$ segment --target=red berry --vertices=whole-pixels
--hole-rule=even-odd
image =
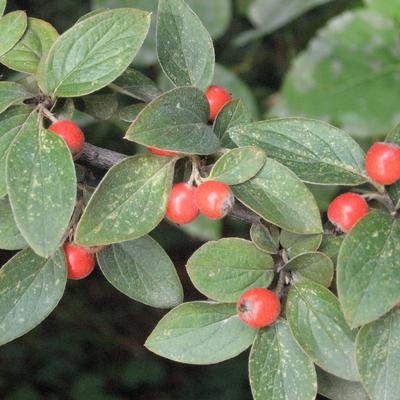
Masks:
[[[384,185],[391,185],[400,179],[400,147],[394,144],[384,143],[375,143],[370,148],[366,156],[366,169],[368,176],[378,183]]]
[[[205,95],[209,103],[210,109],[210,114],[209,119],[214,120],[219,112],[227,102],[231,101],[231,94],[224,88],[221,86],[213,85],[208,87],[207,92],[206,90]]]
[[[152,147],[147,147],[149,151],[155,154],[163,156],[176,156],[177,154],[176,152],[172,151],[165,150],[159,149]]]
[[[66,258],[68,270],[68,278],[76,280],[82,279],[88,276],[93,270],[95,266],[95,259],[93,255],[88,248],[71,243],[69,243],[64,245],[64,251]]]
[[[355,224],[364,216],[368,213],[368,205],[364,198],[355,193],[349,192],[338,196],[331,202],[327,210],[328,218],[331,222],[340,228],[344,232],[350,231]]]
[[[233,208],[234,198],[229,186],[223,182],[215,181],[205,181],[196,189],[195,196],[195,202],[200,211],[206,216],[211,219],[218,219],[222,218]]]
[[[198,208],[195,203],[194,196],[195,198],[195,188],[185,183],[179,183],[174,185],[171,191],[167,207],[166,216],[173,222],[180,224],[186,224],[191,222],[198,216],[199,212]]]
[[[85,138],[83,133],[79,126],[72,121],[68,120],[61,120],[52,124],[48,129],[64,139],[71,152],[78,153],[82,151],[84,146]]]
[[[261,328],[271,324],[278,318],[281,310],[281,305],[279,300],[275,293],[267,289],[261,288],[254,288],[246,291],[240,298],[237,304],[237,311],[241,320],[248,325],[254,328]]]

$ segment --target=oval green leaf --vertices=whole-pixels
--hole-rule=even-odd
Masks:
[[[183,289],[173,264],[169,257],[163,249],[155,240],[148,236],[144,236],[138,239],[108,246],[104,250],[97,254],[97,259],[100,267],[107,280],[117,289],[132,299],[153,307],[164,308],[170,308],[175,306],[183,301]]]
[[[318,250],[323,253],[330,257],[334,263],[335,265],[337,261],[337,258],[340,248],[345,237],[345,235],[339,235],[327,234],[323,236],[320,246]]]
[[[300,283],[294,285],[289,291],[286,308],[287,318],[294,336],[300,345],[316,364],[325,370],[341,378],[355,381],[359,381],[355,358],[355,341],[356,332],[351,331],[344,318],[337,299],[328,289],[316,283],[304,280]]]
[[[235,357],[249,347],[253,341],[257,331],[242,323],[237,315],[235,304],[204,302],[191,302],[180,305],[169,312],[158,324],[146,341],[145,346],[151,351],[159,355],[178,362],[193,364],[214,364]]]
[[[195,86],[204,91],[209,86],[213,79],[215,60],[214,49],[212,39],[198,17],[183,0],[159,0],[157,20],[157,53],[160,64],[164,72],[174,85],[179,86]]]
[[[321,243],[322,238],[322,234],[310,235],[304,235],[296,234],[282,229],[279,239],[281,244],[283,248],[287,251],[289,258],[291,258],[303,253],[308,252],[312,252],[316,251],[319,247]]]
[[[311,400],[315,399],[317,391],[317,379],[315,369],[313,363],[297,344],[293,337],[286,320],[280,319],[274,324],[267,328],[259,330],[251,350],[249,361],[249,375],[250,383],[254,400],[271,400],[275,399],[296,400]]]
[[[395,308],[394,310],[382,318],[370,324],[363,327],[360,331],[357,338],[357,363],[363,385],[370,395],[372,400],[398,400],[400,391],[400,377],[399,373],[400,357],[400,308]]]
[[[234,185],[246,182],[257,174],[266,162],[266,155],[264,151],[254,146],[248,146],[234,149],[229,151],[217,160],[212,169],[209,175],[209,178],[215,180],[223,182],[229,185]]]
[[[147,105],[137,117],[129,128],[126,134],[126,139],[136,142],[145,146],[152,146],[157,148],[180,152],[184,153],[206,155],[214,152],[219,148],[220,144],[218,139],[212,130],[207,124],[209,113],[209,106],[205,97],[201,91],[193,87],[180,87],[165,93]]]
[[[219,138],[221,142],[222,147],[232,148],[236,147],[229,136],[229,129],[241,124],[247,124],[251,122],[251,118],[248,110],[242,100],[238,99],[233,99],[225,105],[217,115],[213,125],[213,129],[216,134]]]
[[[290,260],[285,266],[285,270],[290,271],[294,280],[298,281],[305,278],[318,283],[324,286],[329,287],[332,281],[334,272],[334,266],[332,260],[325,254],[318,252],[311,252],[300,254]]]
[[[21,233],[32,249],[40,256],[47,257],[53,254],[60,244],[61,239],[67,228],[75,205],[76,195],[76,180],[74,164],[71,153],[62,138],[49,131],[39,128],[37,112],[32,112],[22,128],[9,151],[7,159],[7,188],[16,223]]]
[[[88,246],[103,245],[136,239],[148,233],[158,225],[164,216],[173,177],[174,167],[176,159],[169,157],[156,157],[149,155],[139,155],[125,159],[110,169],[101,182],[92,196],[78,225],[75,235],[75,241],[80,244]]]
[[[41,58],[45,56],[53,44],[57,39],[59,35],[55,28],[47,22],[36,18],[28,18],[28,24],[26,32],[18,43],[8,52],[0,58],[1,63],[14,70],[31,74],[36,73]]]
[[[250,232],[250,236],[252,241],[257,248],[270,254],[277,254],[279,250],[279,234],[280,232],[278,228],[272,225],[267,227],[260,223],[254,223],[251,227]]]
[[[27,119],[32,111],[33,110],[26,106],[14,106],[16,107],[11,107],[0,115],[0,198],[7,194],[6,179],[6,160],[9,149],[14,140],[17,136]]]
[[[263,149],[267,152],[268,156],[277,160],[291,169],[304,181],[312,183],[328,185],[358,185],[367,181],[366,173],[364,169],[364,153],[359,145],[346,133],[324,122],[315,120],[298,118],[287,118],[262,121],[230,128],[230,135],[233,141],[239,146],[254,145]]]
[[[252,242],[237,238],[224,238],[218,241],[206,243],[191,256],[187,263],[187,271],[191,280],[196,288],[207,297],[214,300],[225,302],[237,302],[242,293],[248,289],[255,287],[268,287],[272,281],[274,274],[273,270],[274,266],[272,257],[256,248]]]
[[[0,46],[0,56],[2,56],[14,47],[21,38],[27,28],[27,14],[23,11],[14,11],[0,18],[0,35],[1,39]]]
[[[20,233],[17,227],[13,216],[11,207],[7,198],[3,198],[5,199],[0,199],[0,249],[11,250],[16,250],[24,248],[28,245]]]
[[[318,208],[312,195],[309,190],[291,170],[273,159],[267,158],[265,165],[255,177],[248,181],[242,184],[233,186],[232,190],[235,196],[244,204],[269,222],[292,232],[303,234],[311,234],[320,233],[322,230],[321,220]]]
[[[13,105],[20,103],[24,100],[34,96],[26,90],[24,86],[15,82],[0,82],[0,114],[6,110]]]
[[[373,211],[363,218],[346,236],[341,247],[338,258],[337,277],[338,294],[346,319],[352,328],[364,325],[377,319],[386,313],[396,304],[400,301],[400,276],[398,272],[400,261],[400,222],[383,211]]]
[[[361,384],[357,382],[354,382],[339,378],[321,369],[317,368],[318,389],[318,393],[322,394],[325,397],[332,400],[370,400],[365,390]]]
[[[130,64],[143,43],[150,25],[150,15],[143,11],[129,8],[105,11],[88,18],[76,24],[62,35],[57,40],[39,66],[38,75],[38,84],[46,94],[52,94],[62,97],[75,97],[91,93],[109,84],[120,75]]]
[[[67,279],[67,271],[64,254],[60,249],[49,259],[41,258],[30,249],[26,249],[17,254],[0,269],[0,291],[2,295],[2,300],[0,306],[0,345],[7,343],[23,335],[35,327],[46,318],[57,305],[63,295]]]

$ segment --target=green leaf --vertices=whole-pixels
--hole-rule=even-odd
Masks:
[[[0,309],[0,345],[5,344],[23,335],[35,327],[46,318],[57,305],[63,295],[67,279],[67,271],[64,254],[61,250],[57,251],[52,258],[46,259],[39,257],[30,248],[20,252],[4,265],[0,271],[0,291],[2,298]]]
[[[22,236],[19,231],[14,220],[11,207],[7,198],[3,198],[5,199],[0,199],[0,249],[11,250],[15,250],[24,248],[28,245]]]
[[[254,146],[247,146],[230,150],[217,160],[212,169],[209,175],[209,178],[215,180],[223,182],[229,185],[234,185],[246,182],[257,174],[266,162],[266,155],[264,151]]]
[[[257,248],[270,254],[277,254],[279,250],[279,233],[280,233],[279,229],[272,225],[267,227],[260,223],[253,223],[250,230],[250,236],[252,241]]]
[[[145,346],[152,352],[175,361],[192,364],[214,364],[235,357],[249,347],[253,341],[257,331],[242,323],[237,315],[235,304],[204,302],[189,302],[178,306],[169,312],[158,324],[146,341]]]
[[[217,240],[221,238],[222,232],[222,220],[213,220],[208,218],[201,214],[199,214],[197,218],[192,222],[188,224],[178,225],[176,226],[183,231],[188,235],[199,240],[206,241],[213,240]]]
[[[59,37],[50,50],[46,58],[40,63],[38,73],[38,84],[46,94],[52,94],[62,97],[73,97],[80,96],[94,92],[107,85],[121,75],[131,62],[142,44],[149,28],[150,22],[149,14],[140,10],[132,9],[116,9],[97,14],[75,25]]]
[[[398,80],[399,56],[395,50],[398,43],[398,28],[393,20],[373,11],[360,9],[346,12],[330,20],[327,24],[310,43],[307,49],[295,58],[291,68],[285,79],[281,92],[281,97],[269,115],[278,116],[302,115],[331,122],[362,139],[375,138],[378,133],[383,133],[389,130],[393,123],[398,123],[398,108],[396,103],[400,89],[400,80]]]
[[[25,87],[18,83],[14,82],[0,82],[0,114],[6,110],[13,105],[20,103],[24,100],[33,96],[32,94],[25,89]]]
[[[328,235],[323,235],[321,244],[318,250],[323,253],[329,256],[336,265],[337,259],[337,258],[340,248],[345,237],[345,235],[341,235],[335,236],[337,235],[326,234]]]
[[[316,251],[319,247],[321,243],[322,238],[322,234],[310,235],[302,235],[296,234],[282,229],[280,236],[280,242],[282,246],[287,252],[290,258],[294,257],[302,253]]]
[[[162,248],[155,240],[148,236],[144,236],[136,240],[111,245],[106,247],[104,250],[97,254],[97,259],[100,267],[107,280],[117,289],[129,297],[135,300],[154,307],[163,308],[169,308],[175,306],[183,301],[183,289],[172,262],[166,253]]]
[[[6,159],[10,147],[16,137],[32,111],[28,106],[16,106],[15,107],[11,107],[0,115],[0,198],[7,194],[6,179]]]
[[[83,106],[79,108],[84,112],[98,119],[103,120],[107,120],[114,116],[117,111],[118,106],[118,102],[117,97],[115,93],[109,89],[105,88],[99,91],[83,97],[80,101],[81,101]],[[79,99],[78,102],[79,105]]]
[[[358,382],[354,382],[339,378],[335,376],[328,373],[321,369],[317,369],[318,387],[318,392],[329,399],[334,400],[370,400],[362,385]]]
[[[235,196],[244,204],[269,222],[292,232],[303,234],[309,234],[320,233],[322,229],[319,211],[312,195],[308,189],[291,170],[273,159],[267,158],[265,165],[255,177],[243,184],[232,186],[232,190]]]
[[[225,105],[222,109],[218,114],[214,122],[213,129],[216,134],[219,138],[221,142],[221,146],[231,148],[235,147],[235,145],[230,138],[228,133],[229,129],[238,125],[250,123],[251,119],[248,111],[244,103],[239,99],[233,99]]]
[[[289,2],[285,2],[280,0],[255,0],[250,6],[247,13],[248,17],[253,24],[265,34],[272,32],[285,25],[294,19],[311,9],[320,5],[330,2],[332,0],[293,0]]]
[[[254,95],[252,90],[248,87],[246,83],[244,82],[228,69],[220,64],[216,64],[215,67],[213,83],[214,84],[222,86],[232,93],[233,97],[241,100],[249,111],[251,117],[257,118],[259,113],[258,109],[257,102]]]
[[[273,270],[274,266],[272,257],[256,248],[252,242],[237,238],[224,238],[218,241],[206,243],[191,256],[187,263],[187,271],[191,280],[196,288],[207,297],[214,300],[225,302],[237,302],[242,293],[248,289],[255,287],[268,287],[272,281],[274,275]]]
[[[338,259],[337,276],[337,282],[339,298],[346,318],[350,326],[354,328],[374,321],[386,313],[396,304],[400,301],[400,276],[398,272],[398,268],[400,261],[400,222],[383,211],[373,211],[363,218],[346,236],[341,247]]]
[[[159,0],[157,20],[157,51],[159,60],[161,67],[169,79],[177,86],[195,86],[204,91],[209,86],[213,79],[215,59],[213,43],[209,34],[197,16],[183,0]]]
[[[249,361],[249,375],[250,383],[254,400],[271,400],[275,399],[296,400],[311,400],[315,399],[317,390],[317,379],[315,369],[313,363],[299,347],[294,339],[290,330],[288,324],[285,320],[281,319],[274,324],[267,328],[259,330],[251,350]]]
[[[142,101],[147,102],[151,101],[157,97],[161,95],[161,91],[157,87],[153,81],[145,75],[138,71],[129,67],[124,73],[113,82],[110,86],[112,89],[120,93],[134,98]]]
[[[198,16],[210,34],[212,38],[216,39],[222,36],[227,30],[230,24],[232,16],[232,7],[231,0],[187,0],[188,4]]]
[[[346,133],[324,122],[315,120],[296,118],[287,118],[262,121],[230,128],[230,135],[232,139],[238,146],[255,145],[265,150],[270,158],[274,158],[294,171],[304,181],[318,184],[331,185],[357,185],[367,181],[366,173],[364,169],[364,153],[358,144]]]
[[[2,56],[14,47],[21,38],[27,28],[27,14],[23,11],[14,11],[0,18],[0,35],[1,39],[0,46],[0,56]]]
[[[130,105],[122,108],[119,112],[119,117],[122,121],[129,122],[133,122],[146,105],[142,103],[138,103],[136,104]]]
[[[372,400],[396,400],[399,398],[400,386],[400,377],[399,373],[400,357],[400,308],[395,308],[394,310],[382,318],[370,324],[363,327],[360,331],[357,338],[357,364],[363,385],[370,395]]]
[[[355,381],[359,381],[356,365],[354,340],[357,333],[351,331],[343,317],[337,298],[326,288],[316,283],[304,280],[300,283],[293,285],[288,294],[286,310],[287,318],[294,336],[305,352],[312,358],[315,363],[325,370],[341,378]]]
[[[137,155],[123,160],[108,171],[91,198],[77,228],[75,235],[75,241],[80,244],[88,246],[103,245],[136,239],[146,234],[156,227],[163,218],[165,213],[169,193],[171,188],[175,162],[176,158],[166,157],[156,157],[149,155]]]
[[[300,254],[290,260],[285,266],[285,270],[290,271],[294,280],[297,281],[301,280],[305,278],[318,283],[324,286],[329,287],[332,281],[334,272],[334,266],[332,260],[325,254],[318,252],[309,252],[307,253]]]
[[[185,153],[205,155],[215,152],[219,147],[219,141],[212,130],[207,124],[209,113],[209,106],[205,97],[201,91],[192,87],[183,87],[174,89],[162,95],[154,100],[146,106],[129,128],[126,134],[127,139],[143,145],[148,146]]]
[[[28,18],[27,30],[18,43],[7,53],[1,57],[0,62],[8,67],[17,71],[33,74],[37,71],[39,63],[42,57],[46,55],[50,48],[57,39],[59,35],[55,28],[47,22],[36,18]]]
[[[7,0],[0,0],[0,17],[2,17],[4,13],[7,3]]]
[[[16,223],[21,233],[30,246],[39,256],[46,257],[52,255],[60,244],[61,239],[67,228],[75,205],[76,195],[76,182],[75,169],[70,151],[62,138],[47,130],[39,129],[37,112],[32,112],[22,127],[17,137],[10,148],[7,159],[7,188]]]
[[[390,17],[397,18],[395,19],[400,20],[400,1],[398,0],[364,0],[367,6],[371,9],[379,12]]]

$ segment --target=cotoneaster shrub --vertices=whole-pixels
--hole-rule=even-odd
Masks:
[[[110,284],[130,298],[153,307],[171,309],[159,322],[145,344],[150,351],[175,361],[192,364],[214,364],[231,358],[250,348],[249,377],[254,400],[312,400],[320,393],[334,400],[343,392],[347,399],[397,400],[400,389],[399,373],[400,357],[400,226],[398,209],[400,202],[400,129],[391,130],[384,143],[375,143],[366,156],[359,144],[346,132],[322,121],[297,117],[254,121],[241,99],[233,97],[226,88],[214,85],[215,56],[212,39],[196,14],[183,0],[159,0],[156,18],[157,56],[161,67],[173,88],[162,92],[152,80],[130,66],[149,32],[151,15],[136,8],[98,9],[83,17],[61,36],[48,22],[28,17],[23,11],[10,12],[0,18],[0,61],[7,67],[25,74],[21,81],[0,81],[0,249],[21,250],[0,269],[0,344],[8,343],[34,328],[54,310],[63,295],[68,279],[83,279],[91,273],[96,263]],[[183,289],[170,258],[149,233],[166,217],[175,224],[195,223],[199,214],[211,219],[221,219],[227,214],[248,223],[250,240],[231,237],[205,243],[187,260],[187,272],[196,289],[208,300],[183,302]],[[125,138],[148,149],[138,155],[127,156],[85,143],[84,133],[73,119],[74,104],[100,98],[103,93],[123,95],[133,103],[118,114],[127,125]],[[326,216],[319,208],[307,184],[347,187],[331,204]],[[275,109],[296,109],[296,95],[283,104],[293,82],[293,72]],[[86,182],[90,168],[108,170],[94,191]],[[104,100],[102,113],[115,107]]]

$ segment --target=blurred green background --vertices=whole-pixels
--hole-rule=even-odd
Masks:
[[[248,0],[188,0],[214,37],[217,63],[216,82],[227,86],[235,95],[243,98],[254,118],[287,114],[294,115],[303,114],[325,119],[347,128],[365,146],[400,121],[398,108],[400,72],[400,42],[398,22],[370,11],[358,13],[364,5],[363,0],[318,0],[314,1]],[[28,334],[0,349],[0,398],[6,400],[66,399],[73,400],[192,400],[242,400],[251,399],[247,378],[247,354],[219,365],[202,367],[181,365],[160,358],[148,352],[143,346],[144,341],[164,312],[135,303],[113,289],[96,270],[88,279],[80,282],[69,282],[66,293],[59,306],[45,322]],[[185,301],[200,297],[188,280],[184,263],[204,238],[215,239],[221,235],[248,237],[248,228],[228,218],[222,226],[215,224],[199,227],[194,225],[189,228],[191,236],[165,223],[153,233],[174,261],[185,288]],[[50,21],[61,33],[67,29],[82,15],[97,7],[133,6],[153,10],[158,0],[92,0],[33,1],[9,0],[7,11],[24,8],[29,15]],[[89,142],[130,154],[136,151],[133,144],[122,140],[124,126],[113,121],[102,122],[80,115]],[[154,39],[151,35],[135,62],[135,66],[160,83],[161,88],[169,85],[155,64]],[[389,15],[400,12],[398,0],[366,0],[369,6]],[[336,188],[313,188],[323,210],[336,192]],[[0,252],[1,265],[12,256],[12,252]],[[2,77],[12,77],[11,71],[1,68]],[[381,5],[397,3],[399,7],[391,9]],[[310,41],[322,27],[317,41]],[[365,60],[357,53],[363,48]],[[340,91],[332,90],[332,85],[340,87]],[[282,11],[282,3],[290,4]],[[308,9],[306,3],[316,6]],[[277,94],[283,85],[281,96]]]

